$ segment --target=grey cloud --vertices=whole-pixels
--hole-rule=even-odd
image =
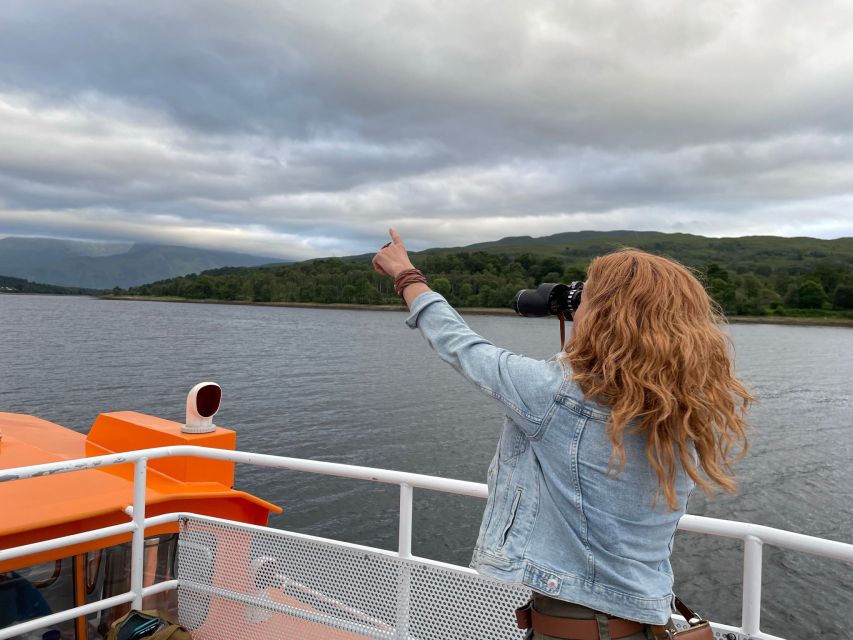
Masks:
[[[808,5],[789,0],[759,2],[650,0],[627,3],[576,2],[448,3],[389,0],[356,3],[322,0],[309,3],[190,1],[180,3],[48,2],[9,0],[0,7],[0,233],[26,229],[86,237],[160,239],[245,249],[272,255],[306,256],[363,251],[375,245],[390,222],[409,228],[413,246],[459,243],[518,233],[550,233],[573,228],[690,230],[711,235],[753,233],[852,235],[848,197],[853,188],[853,6],[841,0]]]
[[[239,3],[208,0],[182,3],[6,3],[0,42],[3,77],[17,88],[44,87],[61,97],[92,89],[165,111],[193,127],[311,138],[318,132],[346,130],[374,139],[411,137],[473,142],[497,155],[544,141],[659,145],[705,141],[711,136],[763,136],[796,127],[825,127],[847,131],[853,123],[850,36],[853,8],[842,0],[805,6],[798,2],[683,2],[668,0],[622,3],[579,2],[451,3],[436,9],[432,3],[387,1],[348,4],[332,0],[297,3],[262,1]]]

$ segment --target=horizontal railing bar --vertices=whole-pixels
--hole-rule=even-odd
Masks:
[[[853,544],[839,542],[755,524],[691,515],[683,515],[679,522],[678,529],[684,531],[707,534],[744,540],[749,536],[757,538],[764,543],[796,551],[853,563]]]
[[[0,561],[5,561],[19,557],[48,551],[64,547],[127,533],[131,533],[137,528],[133,522],[110,526],[28,544],[0,550]]]
[[[131,591],[116,596],[49,615],[0,629],[0,640],[4,640],[52,625],[61,623],[78,617],[87,616],[102,610],[133,601],[134,595]]]
[[[75,471],[131,462],[143,457],[150,459],[179,456],[200,457],[326,475],[394,484],[408,484],[413,487],[481,498],[487,497],[488,490],[485,484],[413,473],[327,462],[184,445],[141,450],[119,454],[113,454],[72,461],[67,461],[9,469],[0,471],[0,482]],[[684,515],[678,525],[680,530],[743,539],[749,535],[776,546],[853,563],[853,545],[800,534],[764,526],[691,515]]]
[[[43,541],[0,550],[0,562],[10,560],[15,558],[53,550],[65,547],[132,532],[137,528],[134,522],[119,524]],[[179,513],[170,513],[156,516],[145,519],[145,529],[152,527],[178,521]]]
[[[142,591],[143,598],[161,593],[167,591],[176,590],[180,585],[179,580],[175,579],[171,580],[165,581],[143,588]]]
[[[146,529],[178,521],[181,514],[178,512],[173,512],[156,516],[145,517],[145,527]]]
[[[118,454],[112,454],[71,461],[66,461],[0,470],[0,482],[31,478],[134,462],[140,458],[154,459],[179,456],[197,457],[242,463],[341,477],[393,484],[407,483],[414,487],[482,498],[487,498],[487,488],[485,484],[414,473],[271,455],[242,452],[187,445],[153,448]]]

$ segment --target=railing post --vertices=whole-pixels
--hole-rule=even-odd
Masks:
[[[400,484],[400,505],[399,528],[398,555],[402,558],[410,558],[412,549],[413,486],[405,482]],[[409,613],[411,597],[411,578],[412,568],[409,563],[404,563],[400,569],[397,599],[397,614],[395,639],[402,640],[409,638]]]
[[[752,535],[746,535],[744,539],[744,562],[742,594],[742,621],[741,625],[744,633],[750,636],[759,634],[761,607],[762,573],[762,554],[763,544],[761,539]]]
[[[142,608],[143,586],[143,573],[145,525],[146,490],[147,458],[143,458],[137,460],[134,465],[133,505],[132,518],[136,527],[132,535],[131,558],[131,590],[134,595],[132,607],[138,610]]]
[[[413,489],[411,485],[406,483],[400,483],[400,505],[398,554],[402,557],[411,557],[413,502]]]

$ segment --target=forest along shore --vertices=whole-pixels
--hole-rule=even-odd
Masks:
[[[853,237],[830,240],[771,237],[716,238],[652,232],[616,231],[612,232],[573,232],[538,238],[523,237],[461,247],[427,250],[410,254],[430,281],[431,288],[444,295],[456,309],[486,308],[506,310],[518,290],[534,287],[537,283],[584,281],[591,259],[628,246],[676,259],[693,271],[711,297],[729,317],[802,318],[810,324],[832,318],[853,323]],[[227,267],[112,291],[112,295],[257,302],[399,306],[391,280],[375,272],[368,255],[337,258],[322,258],[304,262],[235,268]]]
[[[263,302],[211,299],[193,299],[164,296],[134,296],[108,295],[99,297],[104,300],[155,302],[165,302],[273,307],[350,310],[361,311],[406,311],[406,307],[399,305],[379,305],[336,303]],[[768,316],[727,316],[728,323],[794,325],[807,326],[853,327],[853,320],[844,318],[818,317]],[[461,307],[456,310],[463,315],[493,315],[497,316],[516,315],[511,308]]]

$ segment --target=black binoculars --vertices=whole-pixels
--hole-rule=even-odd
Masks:
[[[584,286],[584,282],[574,281],[569,284],[557,283],[542,283],[535,289],[523,289],[518,292],[513,301],[513,309],[520,315],[527,317],[542,317],[550,315],[558,315],[567,320],[572,320],[574,314],[580,305],[582,292]]]

